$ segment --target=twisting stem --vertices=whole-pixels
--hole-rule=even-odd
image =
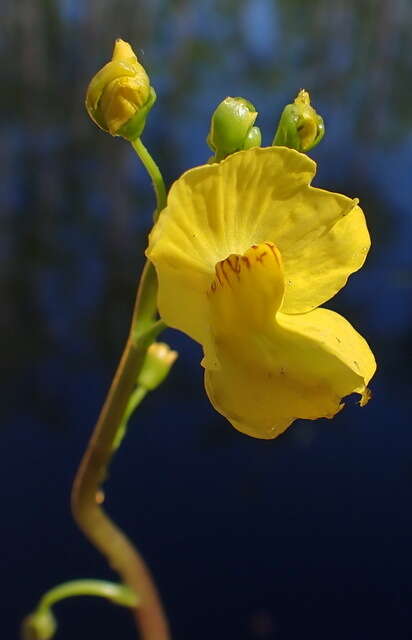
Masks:
[[[85,535],[104,555],[112,568],[119,573],[124,583],[138,595],[140,605],[134,609],[137,626],[141,633],[142,640],[169,640],[170,636],[167,621],[155,585],[143,560],[131,542],[107,515],[99,503],[98,496],[114,452],[128,404],[144,361],[147,348],[165,326],[162,321],[155,322],[157,282],[153,266],[147,261],[140,282],[128,340],[97,423],[75,478],[72,493],[72,509],[75,520]],[[162,176],[157,166],[139,139],[132,143],[152,179],[157,201],[157,214],[166,205],[166,192]]]

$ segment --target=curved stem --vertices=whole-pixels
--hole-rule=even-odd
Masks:
[[[120,574],[124,583],[140,597],[140,606],[134,609],[137,625],[141,632],[143,640],[169,640],[170,636],[168,626],[157,591],[150,574],[143,560],[131,542],[125,535],[111,520],[98,502],[97,495],[105,478],[112,455],[114,442],[138,374],[143,362],[147,346],[142,339],[137,346],[133,340],[129,339],[94,431],[75,478],[72,494],[72,507],[75,520],[85,535],[105,556],[110,566]]]
[[[131,143],[150,176],[151,177],[156,197],[157,204],[156,211],[154,218],[156,220],[159,213],[166,206],[167,194],[163,178],[159,168],[139,137],[133,141]]]
[[[21,626],[21,632],[20,636],[22,640],[51,640],[55,635],[57,628],[57,621],[52,611],[51,607],[58,602],[69,597],[78,596],[94,596],[103,597],[118,605],[129,607],[136,607],[139,603],[139,599],[135,593],[128,587],[122,584],[118,584],[107,581],[90,579],[84,579],[65,582],[54,587],[45,593],[39,602],[35,610],[24,619]]]
[[[103,597],[116,604],[129,607],[133,607],[137,605],[139,600],[137,595],[124,585],[101,580],[89,579],[82,579],[65,582],[54,587],[44,594],[39,603],[36,612],[50,608],[58,602],[66,598],[86,595],[91,596]]]

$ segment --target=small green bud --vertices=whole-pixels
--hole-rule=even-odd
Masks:
[[[318,115],[310,103],[310,97],[308,92],[302,89],[298,94],[293,103],[286,106],[283,110],[275,136],[272,145],[277,146],[285,146],[303,152],[307,152],[316,146],[323,138],[325,131],[324,123],[322,117]]]
[[[31,614],[24,619],[22,624],[21,635],[21,640],[51,640],[55,634],[57,629],[57,623],[52,611],[48,608],[37,611]]]
[[[207,139],[207,143],[215,154],[214,161],[219,161],[231,154],[237,151],[259,145],[261,140],[259,128],[253,126],[258,114],[253,105],[246,99],[239,97],[228,97],[220,103],[212,115],[210,129]]]
[[[86,108],[90,117],[100,128],[114,136],[122,136],[131,142],[140,136],[145,126],[146,118],[156,99],[156,95],[144,68],[138,61],[130,44],[118,38],[115,43],[112,59],[94,76],[88,87],[86,95]]]
[[[261,142],[262,140],[260,128],[256,126],[253,126],[246,137],[244,144],[244,149],[247,149],[259,146],[261,146]]]
[[[147,351],[143,366],[137,381],[138,385],[150,392],[159,386],[167,376],[178,355],[176,351],[171,350],[169,346],[165,343],[155,343],[150,345]]]

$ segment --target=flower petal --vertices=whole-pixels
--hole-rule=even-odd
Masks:
[[[217,264],[215,269],[216,275],[208,293],[209,307],[209,319],[212,329],[213,339],[219,338],[230,339],[239,333],[262,331],[272,326],[274,315],[281,306],[284,294],[284,277],[280,253],[273,243],[266,242],[259,245],[254,245],[242,255],[233,254]]]
[[[312,309],[333,297],[345,284],[350,274],[359,269],[365,261],[370,245],[370,239],[363,212],[357,204],[345,212],[342,196],[309,187],[305,205],[308,209],[302,216],[305,220],[295,221],[295,226],[287,231],[287,224],[284,232],[287,238],[278,238],[277,242],[281,252],[285,268],[286,290],[282,311],[286,313],[303,313]],[[309,211],[312,195],[314,208],[319,207],[318,226],[313,225],[311,229],[307,228],[312,221]],[[333,203],[332,195],[337,197]],[[328,194],[324,197],[320,194]]]
[[[304,155],[288,149],[278,148],[253,149],[235,154],[219,164],[205,165],[186,172],[171,187],[168,198],[168,205],[162,212],[149,237],[149,244],[146,254],[156,267],[159,283],[159,310],[166,323],[185,332],[197,341],[203,343],[208,334],[205,294],[213,280],[215,264],[233,254],[242,254],[253,244],[268,240],[264,233],[267,227],[272,228],[276,215],[276,207],[289,199],[310,181],[315,171],[315,163]]]
[[[202,272],[183,267],[183,263],[163,261],[155,264],[158,275],[158,307],[161,315],[166,324],[182,331],[198,342],[203,345],[210,342],[210,329],[208,320],[209,308],[206,292],[210,284],[210,277]]]
[[[287,285],[283,305],[285,313],[302,313],[314,308],[334,295],[345,283],[349,274],[361,267],[369,247],[369,237],[363,214],[355,201],[341,195],[308,186],[316,170],[316,164],[305,155],[284,147],[252,148],[235,154],[218,164],[205,165],[188,171],[174,183],[169,194],[168,203],[150,235],[147,255],[156,266],[159,279],[159,307],[161,315],[169,325],[184,331],[201,343],[208,334],[204,295],[213,278],[215,264],[233,254],[242,254],[253,244],[271,241],[281,252]]]
[[[261,438],[273,438],[280,434],[297,418],[316,419],[322,417],[333,417],[342,407],[342,398],[354,392],[366,397],[366,387],[376,367],[374,358],[366,342],[343,317],[324,308],[300,315],[287,315],[276,311],[282,301],[283,285],[283,273],[276,249],[266,252],[262,259],[262,253],[269,244],[264,244],[249,250],[244,256],[232,256],[224,263],[230,262],[233,268],[226,268],[227,278],[219,277],[220,264],[217,268],[217,277],[209,295],[211,324],[214,353],[219,365],[212,369],[208,367],[209,358],[208,345],[205,345],[205,387],[213,406],[239,430],[249,435]]]
[[[289,315],[278,312],[276,319],[278,326],[289,334],[295,340],[299,339],[317,344],[322,351],[335,358],[362,378],[362,383],[352,391],[363,394],[367,385],[376,371],[376,361],[366,341],[343,316],[333,311],[323,308],[317,308],[311,312],[299,315]],[[342,396],[346,395],[344,383],[342,387],[337,386],[337,390]],[[310,367],[314,362],[309,362]],[[301,357],[305,355],[302,351]]]

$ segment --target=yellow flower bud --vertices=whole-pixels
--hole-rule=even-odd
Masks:
[[[147,390],[151,391],[158,387],[168,374],[171,368],[178,356],[178,353],[170,348],[166,343],[160,343],[154,342],[149,347],[147,351],[143,367],[138,378],[138,384]]]
[[[324,123],[322,118],[310,104],[310,98],[309,93],[302,88],[299,92],[293,103],[286,105],[282,113],[274,139],[272,143],[275,146],[285,146],[303,152],[307,152],[316,146],[323,138],[325,131]]]
[[[118,38],[115,43],[112,59],[94,76],[89,85],[86,96],[86,108],[90,117],[100,128],[114,136],[122,136],[129,140],[133,140],[140,136],[144,128],[147,115],[154,103],[156,95],[144,68],[139,62],[129,43]]]
[[[323,137],[324,128],[323,121],[310,104],[310,98],[309,94],[305,89],[301,89],[294,101],[300,118],[298,129],[297,127],[301,145],[303,151],[311,149],[319,140],[319,128],[321,129],[321,133]]]

